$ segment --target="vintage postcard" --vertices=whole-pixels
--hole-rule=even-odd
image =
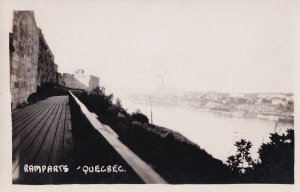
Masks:
[[[2,63],[7,72],[1,93],[5,103],[5,111],[9,119],[5,127],[11,146],[8,150],[11,158],[10,182],[13,187],[58,185],[64,187],[76,184],[82,187],[94,184],[95,188],[112,184],[124,184],[132,186],[143,186],[180,187],[185,183],[195,187],[208,186],[213,187],[229,187],[239,186],[239,191],[246,191],[255,186],[274,191],[295,191],[296,175],[295,138],[296,62],[296,9],[300,4],[296,1],[137,1],[104,1],[63,1],[24,3],[2,3],[6,30],[1,31],[1,36],[6,36],[6,62]]]

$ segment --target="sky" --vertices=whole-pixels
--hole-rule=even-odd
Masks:
[[[271,0],[249,1],[244,0],[236,1],[231,0],[217,1],[197,1],[169,0],[161,1],[156,0],[150,1],[125,0],[99,1],[74,1],[55,1],[45,4],[41,1],[28,7],[35,12],[36,24],[41,28],[47,42],[55,56],[55,61],[59,66],[58,71],[71,73],[78,68],[83,69],[89,74],[99,76],[101,86],[105,86],[106,90],[115,94],[146,93],[151,93],[163,90],[172,92],[191,91],[253,92],[293,92],[293,71],[295,64],[293,57],[293,25],[291,17],[292,4],[288,1]]]

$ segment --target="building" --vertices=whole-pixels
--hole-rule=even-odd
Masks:
[[[61,85],[68,88],[73,89],[82,89],[88,91],[90,91],[99,86],[100,78],[92,75],[85,74],[85,71],[81,69],[77,69],[73,74],[64,73],[62,77],[62,81],[63,83]]]
[[[74,72],[74,78],[76,79],[85,86],[87,87],[86,91],[90,91],[98,86],[99,86],[100,81],[99,77],[98,77],[91,75],[86,74],[84,70],[83,69],[79,69]]]
[[[273,98],[272,101],[272,105],[287,105],[287,101],[284,100],[280,98]]]
[[[89,88],[90,91],[97,87],[98,85],[99,87],[100,79],[101,78],[92,75],[90,75]]]

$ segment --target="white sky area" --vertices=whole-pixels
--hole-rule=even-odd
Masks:
[[[59,66],[59,71],[72,73],[78,68],[83,69],[89,74],[99,76],[101,86],[105,86],[108,93],[120,94],[141,93],[151,93],[161,89],[177,91],[213,91],[236,92],[293,92],[293,69],[295,65],[293,58],[293,28],[291,15],[292,1],[269,1],[261,0],[247,1],[243,0],[235,1],[226,0],[220,1],[193,1],[175,0],[165,1],[147,0],[79,1],[54,1],[47,1],[47,5],[42,1],[33,5],[28,4],[28,9],[34,10],[37,25],[41,28],[47,42],[55,56],[55,61]]]

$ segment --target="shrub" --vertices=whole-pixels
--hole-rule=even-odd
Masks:
[[[139,122],[143,124],[145,123],[149,123],[149,120],[147,116],[139,112],[135,113],[134,112],[131,116],[132,120],[135,121]]]
[[[42,100],[52,96],[65,95],[69,94],[67,90],[62,88],[63,87],[58,87],[56,84],[52,83],[45,83],[41,86],[37,86],[37,91],[29,95],[29,96],[27,99],[28,102],[30,103],[34,103],[40,100]]]

